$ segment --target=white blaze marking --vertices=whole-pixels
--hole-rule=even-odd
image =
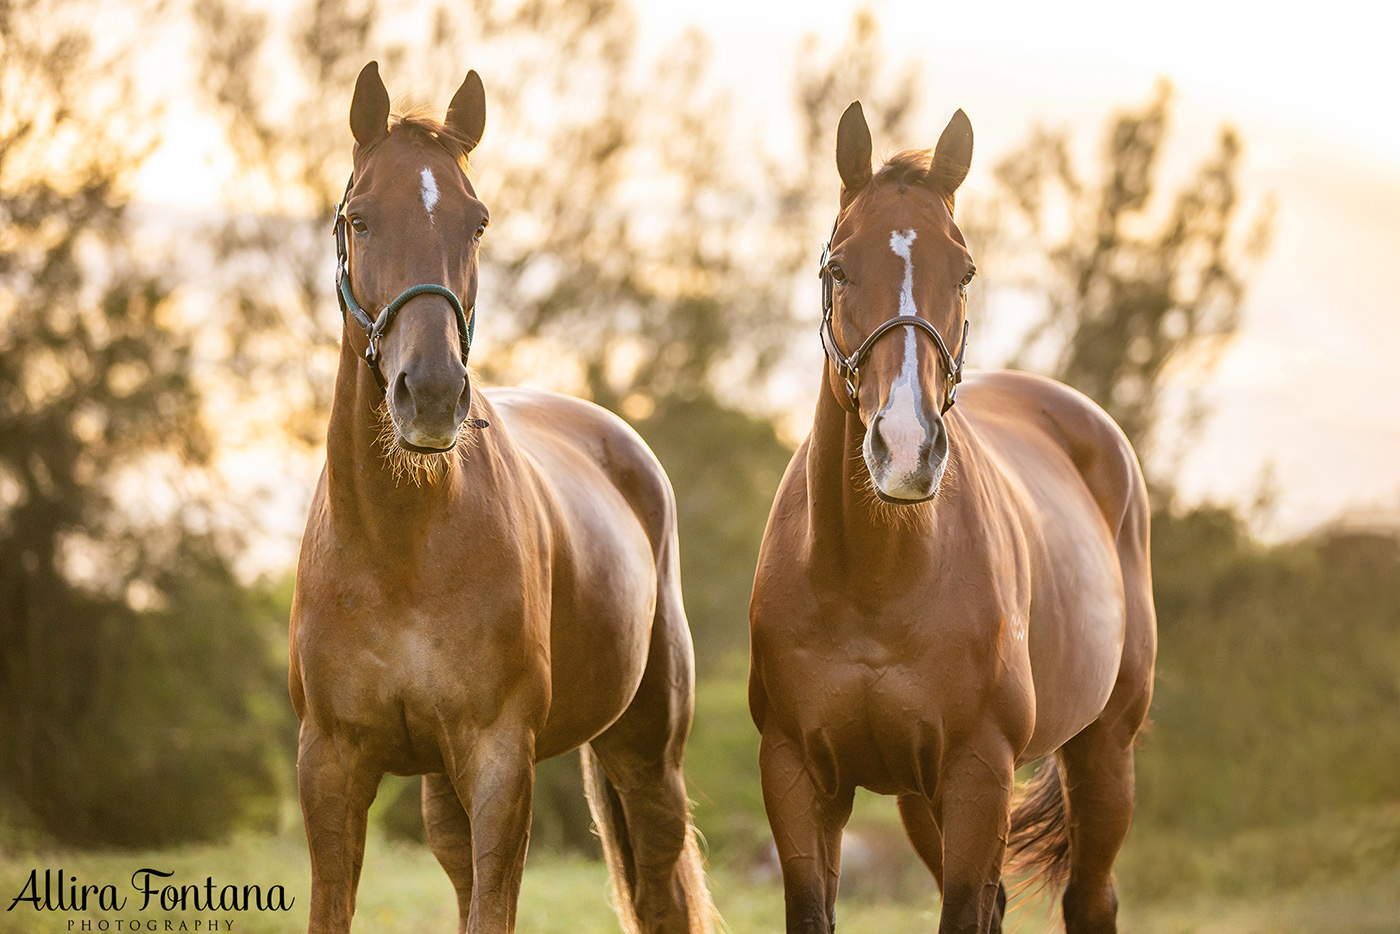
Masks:
[[[918,383],[915,333],[913,328],[905,328],[904,357],[900,372],[893,382],[880,427],[880,433],[890,454],[888,478],[896,483],[917,469],[920,448],[929,435],[929,428],[923,415]],[[890,241],[891,250],[903,259],[905,266],[899,305],[899,315],[916,315],[917,311],[913,296],[913,262],[910,248],[917,235],[915,230],[893,231]]]
[[[439,197],[439,192],[435,178],[430,168],[424,167],[420,172],[421,185],[421,197],[431,223],[436,224],[432,214]]]

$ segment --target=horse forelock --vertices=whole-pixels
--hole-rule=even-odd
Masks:
[[[847,208],[848,212],[860,210],[878,192],[891,187],[897,188],[900,194],[906,193],[911,187],[924,189],[938,197],[945,203],[951,216],[953,209],[952,197],[940,194],[927,184],[933,161],[933,151],[929,149],[900,151],[888,158],[873,175],[871,181],[858,192]]]
[[[469,153],[474,145],[452,127],[436,116],[431,107],[417,107],[391,115],[387,134],[378,141],[361,150],[361,158],[367,157],[387,141],[397,139],[415,139],[435,145],[447,153],[465,174],[469,169]]]

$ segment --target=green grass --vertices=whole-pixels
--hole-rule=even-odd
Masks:
[[[1184,838],[1134,837],[1120,862],[1121,930],[1143,934],[1373,934],[1400,931],[1400,807],[1390,807],[1282,830],[1253,831],[1207,847]],[[146,852],[0,852],[0,892],[5,907],[20,892],[32,868],[62,870],[86,883],[112,883],[129,898],[131,872],[147,866],[175,872],[174,882],[230,884],[283,884],[295,902],[290,913],[213,913],[234,920],[234,931],[252,934],[305,930],[309,896],[309,866],[304,841],[295,833],[284,836],[246,836],[225,844]],[[420,846],[374,839],[367,852],[355,930],[383,934],[455,931],[456,907],[451,887],[429,852]],[[609,908],[606,872],[599,863],[535,856],[526,871],[517,928],[524,934],[613,934],[619,929]],[[902,886],[896,894],[844,893],[837,910],[842,934],[911,934],[936,928],[937,905],[932,883],[924,879]],[[720,866],[712,872],[713,894],[733,934],[781,931],[783,911],[780,886],[737,866]],[[0,916],[2,934],[65,932],[82,913],[38,912],[22,903]],[[1006,930],[1027,934],[1059,930],[1053,907],[1042,900],[1015,905]],[[132,900],[118,913],[89,912],[89,919],[157,921],[190,924],[208,912],[137,912],[139,902]]]

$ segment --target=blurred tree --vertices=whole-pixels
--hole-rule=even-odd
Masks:
[[[94,10],[83,4],[24,0],[0,5],[0,497],[0,784],[52,833],[67,841],[143,844],[220,834],[243,815],[275,804],[277,750],[263,729],[269,717],[248,692],[276,676],[259,599],[236,582],[210,535],[199,532],[199,503],[187,500],[167,518],[146,499],[139,519],[121,490],[159,484],[162,459],[198,467],[210,452],[192,372],[191,337],[177,325],[163,272],[138,259],[125,209],[129,179],[153,144],[147,114],[134,108],[130,75],[120,51],[100,57],[93,49]]]
[[[1162,81],[1153,99],[1140,110],[1122,112],[1109,119],[1099,183],[1085,184],[1075,170],[1066,133],[1035,130],[1024,145],[998,163],[994,173],[1011,207],[1000,216],[1008,228],[1002,237],[1023,237],[1018,249],[1031,253],[1027,282],[1048,298],[1048,314],[1029,334],[1015,366],[1022,366],[1048,343],[1054,360],[1051,374],[1090,395],[1112,415],[1142,455],[1148,453],[1159,420],[1163,378],[1173,364],[1188,365],[1194,374],[1204,373],[1238,328],[1249,268],[1266,251],[1272,215],[1266,206],[1243,234],[1238,232],[1240,139],[1232,128],[1221,128],[1214,154],[1172,196],[1164,219],[1155,221],[1157,168],[1169,121],[1170,85]],[[1200,405],[1194,401],[1187,421],[1200,419]],[[1152,478],[1162,491],[1162,478]]]

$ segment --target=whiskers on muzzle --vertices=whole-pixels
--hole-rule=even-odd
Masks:
[[[859,494],[862,504],[868,508],[878,524],[889,528],[907,531],[929,528],[933,518],[933,503],[937,498],[938,493],[944,486],[940,483],[932,498],[921,502],[893,503],[881,498],[877,492],[865,459],[860,453],[850,458],[852,487]],[[946,470],[942,481],[946,483],[952,470]]]
[[[379,424],[379,431],[376,440],[382,456],[389,466],[396,484],[411,482],[415,487],[431,486],[440,481],[457,457],[465,455],[476,441],[471,419],[467,419],[459,428],[454,445],[445,451],[432,453],[421,453],[406,449],[399,442],[399,434],[386,400],[381,402],[376,412]]]

